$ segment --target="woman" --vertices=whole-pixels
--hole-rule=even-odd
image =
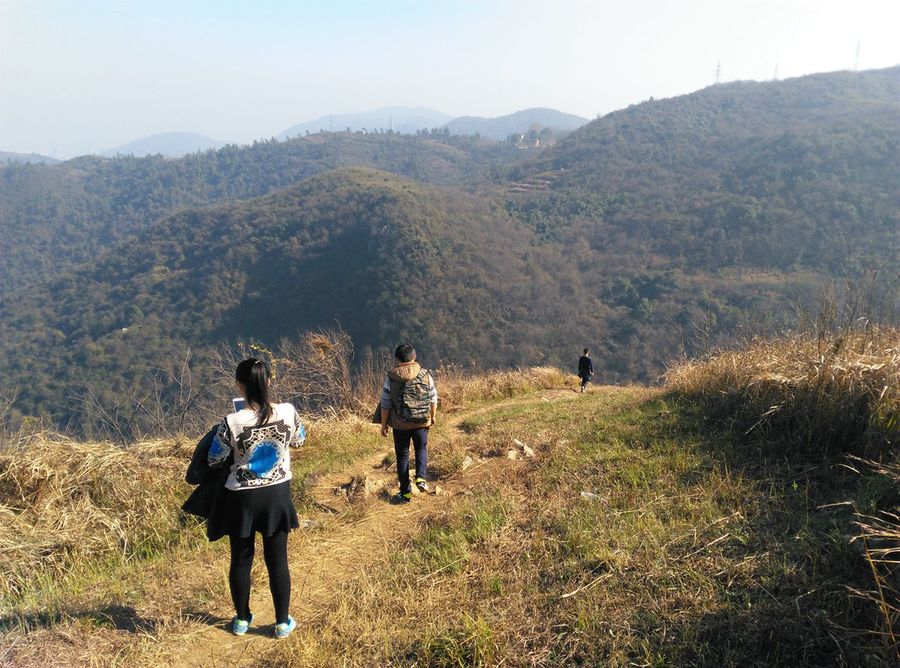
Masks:
[[[269,400],[270,377],[267,365],[259,359],[249,358],[238,364],[235,374],[237,390],[245,400],[245,408],[227,416],[218,429],[207,454],[210,467],[222,466],[233,452],[233,461],[226,481],[221,511],[230,542],[231,552],[229,583],[236,614],[231,623],[232,634],[241,635],[247,632],[253,616],[249,608],[250,575],[254,554],[255,532],[262,534],[263,549],[276,616],[275,638],[286,638],[294,629],[297,623],[288,613],[291,583],[287,560],[287,539],[289,531],[300,526],[290,493],[291,472],[289,446],[298,447],[305,441],[305,430],[293,406],[288,403],[272,404]]]

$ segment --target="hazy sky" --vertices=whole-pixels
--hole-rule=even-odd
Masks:
[[[323,0],[318,2],[255,0],[0,0],[0,150],[43,153],[61,157],[100,151],[152,133],[186,130],[237,143],[273,136],[296,123],[331,113],[363,111],[389,105],[426,106],[449,114],[494,116],[541,105],[591,118],[645,99],[686,93],[712,84],[720,60],[722,80],[773,78],[777,64],[779,78],[852,67],[859,42],[861,70],[900,64],[900,0],[441,0]]]

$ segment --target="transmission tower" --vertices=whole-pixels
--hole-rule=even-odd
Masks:
[[[859,61],[861,46],[861,41],[858,41],[855,51],[854,62],[854,71],[858,71],[859,67]]]
[[[715,84],[719,84],[721,80],[721,61],[718,61],[717,64],[715,78]]]

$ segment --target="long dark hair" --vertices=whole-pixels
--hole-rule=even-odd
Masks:
[[[269,369],[264,361],[254,358],[248,358],[239,363],[235,372],[235,379],[244,386],[248,404],[253,404],[259,407],[258,418],[256,426],[260,426],[267,422],[273,413],[272,405],[269,400]]]

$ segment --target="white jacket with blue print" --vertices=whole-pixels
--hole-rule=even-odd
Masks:
[[[227,416],[219,426],[208,453],[208,462],[211,467],[221,466],[233,451],[234,460],[225,484],[226,488],[233,491],[252,489],[285,482],[292,478],[289,448],[302,446],[306,437],[305,429],[293,405],[289,403],[272,404],[273,414],[265,424],[256,427],[258,416],[257,411],[247,408]]]

